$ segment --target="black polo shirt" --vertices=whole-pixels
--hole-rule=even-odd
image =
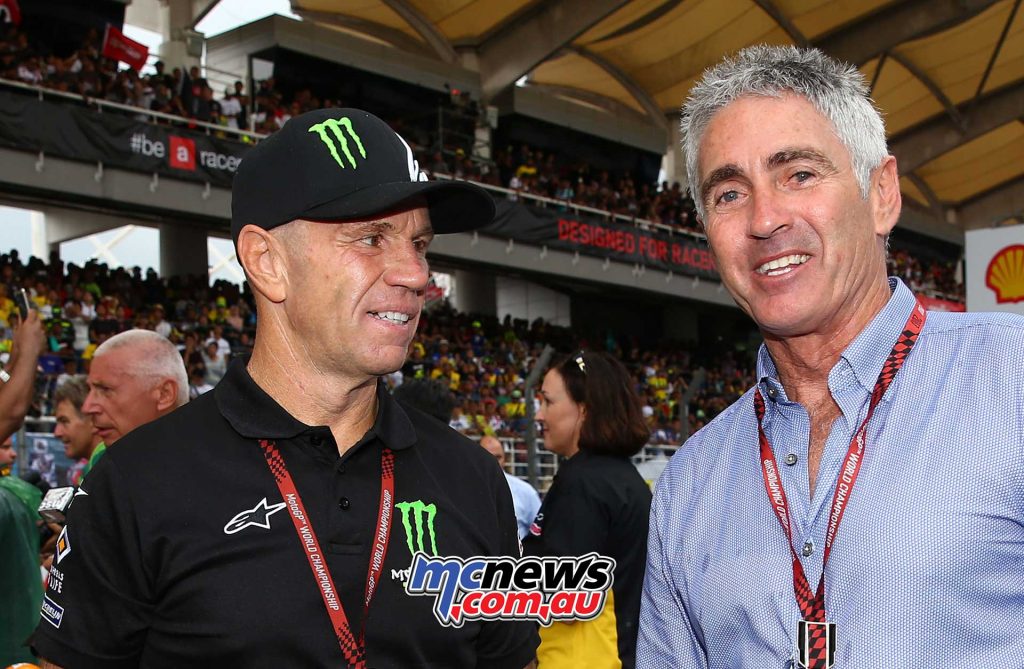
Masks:
[[[601,455],[580,451],[561,465],[527,537],[523,541],[524,554],[542,556],[575,556],[593,552],[615,559],[613,589],[618,649],[623,669],[634,668],[642,588],[646,564],[648,525],[652,496],[648,485],[628,458]]]
[[[347,616],[356,633],[365,622],[369,668],[454,667],[523,668],[533,657],[538,641],[532,623],[467,622],[460,628],[443,628],[432,615],[433,598],[405,595],[403,580],[415,549],[444,556],[519,555],[517,527],[509,489],[495,461],[477,445],[425,414],[400,407],[381,384],[376,422],[363,439],[340,458],[330,429],[299,423],[253,382],[242,361],[236,361],[215,390],[119,440],[92,472],[70,510],[63,549],[58,551],[33,645],[40,656],[71,669],[95,667],[344,667],[345,663],[302,544],[256,439],[276,440],[320,541]],[[395,452],[395,511],[382,579],[364,622],[363,598],[380,494],[380,454],[385,445]]]

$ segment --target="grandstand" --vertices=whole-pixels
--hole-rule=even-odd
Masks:
[[[498,220],[486,230],[436,240],[431,265],[455,286],[452,294],[429,307],[405,368],[388,382],[414,375],[445,379],[459,400],[455,426],[471,435],[495,433],[512,449],[515,474],[527,475],[526,405],[534,400],[525,380],[545,344],[566,351],[584,347],[612,351],[628,364],[651,425],[653,443],[640,458],[660,458],[749,388],[758,335],[721,286],[685,186],[674,116],[694,76],[723,53],[760,41],[814,44],[862,67],[888,120],[891,146],[902,167],[905,212],[891,240],[890,269],[936,308],[964,309],[964,233],[1020,217],[1024,200],[1024,53],[1024,20],[1012,0],[962,3],[852,3],[836,12],[813,0],[782,9],[771,2],[520,2],[495,4],[467,0],[446,17],[430,2],[370,3],[292,2],[302,22],[274,15],[204,41],[193,28],[217,0],[134,0],[126,12],[164,26],[161,69],[142,73],[103,56],[103,27],[124,25],[127,3],[106,0],[85,11],[72,0],[22,3],[23,23],[0,29],[0,203],[43,211],[48,259],[2,257],[3,284],[25,287],[51,320],[50,351],[44,356],[35,427],[44,432],[53,388],[62,373],[87,367],[91,347],[128,326],[162,329],[182,348],[191,374],[212,366],[204,345],[211,337],[230,356],[245,354],[254,331],[252,299],[243,287],[223,282],[210,286],[206,236],[227,236],[232,174],[248,149],[297,113],[323,106],[365,106],[415,143],[420,164],[437,178],[473,180],[491,191],[498,207]],[[58,257],[61,242],[128,224],[160,228],[161,276],[97,263],[66,267]],[[540,452],[542,489],[554,471],[554,458]]]

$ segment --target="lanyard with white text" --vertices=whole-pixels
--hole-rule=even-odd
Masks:
[[[823,555],[822,573],[816,590],[812,591],[793,544],[788,502],[780,479],[779,469],[769,441],[763,428],[765,403],[759,389],[755,389],[754,404],[757,419],[762,473],[768,498],[789,542],[792,560],[794,592],[803,618],[798,629],[798,647],[801,665],[810,669],[825,669],[834,663],[835,625],[825,622],[824,589],[824,571],[841,521],[860,471],[865,446],[867,425],[880,401],[915,344],[926,318],[924,307],[917,303],[884,364],[872,392],[866,416],[851,440],[833,496]]]
[[[260,444],[271,472],[292,517],[294,526],[305,552],[315,581],[320,592],[339,644],[348,665],[357,669],[365,669],[365,628],[355,637],[346,616],[320,544],[293,480],[275,443],[261,439]],[[364,627],[371,601],[382,574],[391,527],[394,492],[394,458],[392,450],[384,447],[381,456],[381,493],[376,527],[373,537],[373,547],[369,564],[364,601],[363,621]]]

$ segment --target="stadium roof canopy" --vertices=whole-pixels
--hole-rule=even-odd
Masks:
[[[726,54],[755,43],[814,45],[839,58],[857,65],[871,83],[873,97],[886,116],[891,148],[899,161],[906,202],[944,223],[978,228],[1024,215],[1024,11],[1020,11],[1021,0],[447,0],[292,0],[292,9],[304,19],[341,28],[408,51],[479,70],[484,98],[493,98],[526,75],[527,83],[614,113],[639,116],[662,129],[673,125],[683,98],[702,71]]]

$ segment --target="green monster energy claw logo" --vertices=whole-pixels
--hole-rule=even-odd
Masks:
[[[351,136],[361,156],[365,159],[367,155],[360,138],[353,128],[351,120],[347,117],[339,119],[328,119],[320,123],[315,124],[309,127],[308,132],[315,132],[329,150],[332,156],[341,168],[345,169],[346,165],[338,151],[338,145],[352,169],[357,169],[357,162],[349,147],[349,141],[343,129],[347,130],[347,134]]]
[[[436,538],[434,528],[434,521],[437,509],[434,503],[426,504],[420,500],[409,502],[400,502],[395,505],[400,511],[410,554],[414,555],[417,551],[427,553],[432,556],[437,556]],[[430,550],[429,553],[424,545],[424,524],[426,526],[430,542]],[[410,521],[410,516],[414,518],[415,532]]]

